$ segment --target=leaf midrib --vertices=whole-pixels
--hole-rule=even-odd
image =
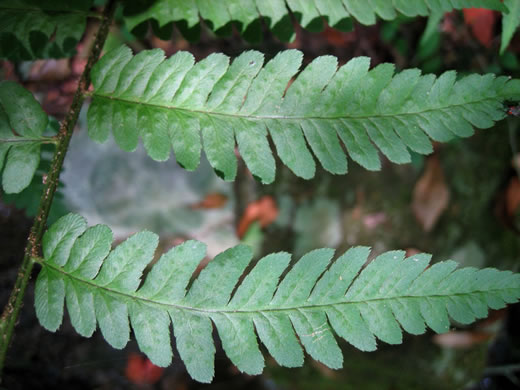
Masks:
[[[201,114],[226,117],[263,120],[273,119],[294,120],[309,120],[313,119],[318,120],[358,119],[383,118],[394,118],[399,116],[412,115],[420,115],[426,113],[456,108],[474,104],[483,103],[490,101],[500,101],[499,96],[486,98],[469,102],[447,105],[419,111],[402,112],[391,114],[352,115],[328,116],[298,116],[276,115],[254,115],[236,114],[202,110],[190,109],[183,107],[164,105],[136,100],[132,100],[100,93],[94,93],[90,96],[114,101],[118,101],[129,104],[140,105],[161,109],[183,111],[195,114]]]
[[[315,304],[296,306],[272,308],[267,307],[254,310],[232,309],[222,309],[200,308],[158,301],[127,293],[96,284],[93,280],[84,279],[66,272],[61,268],[54,265],[42,259],[36,259],[34,260],[44,267],[48,267],[55,271],[60,273],[69,278],[99,290],[104,290],[110,294],[145,303],[149,305],[163,307],[202,313],[209,315],[213,313],[250,314],[269,312],[281,312],[296,311],[310,309],[326,308],[332,306],[373,302],[380,302],[401,299],[408,299],[449,298],[484,293],[489,293],[498,292],[511,289],[512,288],[492,289],[483,291],[477,290],[469,292],[450,294],[418,295],[394,296],[386,298],[380,298],[366,299],[358,301],[338,301],[319,304]]]
[[[55,143],[57,142],[56,138],[52,137],[30,138],[22,137],[18,137],[20,138],[10,138],[0,139],[0,144],[15,144],[13,143],[22,144],[43,143],[47,144],[51,143]]]

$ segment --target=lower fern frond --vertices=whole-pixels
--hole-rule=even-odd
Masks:
[[[98,325],[107,342],[116,348],[123,348],[128,342],[132,328],[140,348],[155,365],[168,366],[173,357],[170,339],[171,324],[179,353],[192,377],[200,382],[209,382],[213,379],[215,347],[212,333],[214,324],[227,355],[240,371],[250,374],[260,374],[264,366],[264,359],[259,349],[259,339],[279,364],[289,367],[302,366],[304,350],[313,358],[335,369],[342,367],[343,358],[334,333],[361,350],[376,350],[376,339],[392,344],[402,343],[402,329],[413,334],[425,333],[427,326],[440,333],[448,331],[451,319],[466,324],[487,316],[488,308],[497,309],[520,300],[520,275],[494,269],[457,268],[455,261],[445,261],[429,266],[430,256],[423,253],[406,258],[403,250],[383,253],[365,266],[370,250],[366,247],[353,247],[333,262],[334,249],[320,249],[309,252],[288,269],[291,258],[289,253],[275,253],[260,259],[236,286],[253,256],[248,246],[239,245],[220,254],[203,269],[187,291],[189,280],[205,254],[205,245],[196,241],[187,241],[163,254],[150,271],[140,287],[143,271],[152,260],[158,241],[157,235],[145,231],[132,236],[111,251],[112,233],[108,227],[101,225],[88,228],[85,220],[78,215],[68,214],[55,223],[45,234],[43,242],[44,261],[36,283],[35,305],[40,324],[55,332],[62,322],[65,301],[73,327],[82,335],[90,337]]]

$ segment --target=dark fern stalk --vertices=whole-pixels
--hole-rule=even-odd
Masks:
[[[117,2],[113,0],[109,0],[102,14],[102,21],[89,55],[87,64],[81,77],[69,111],[65,119],[61,124],[58,136],[58,142],[50,170],[47,175],[47,179],[44,188],[37,213],[27,241],[23,261],[18,272],[14,287],[0,319],[0,378],[4,365],[7,352],[13,332],[23,301],[26,289],[34,263],[33,258],[38,257],[42,238],[49,212],[57,187],[62,166],[77,119],[88,88],[90,84],[90,70],[98,59],[108,34]]]

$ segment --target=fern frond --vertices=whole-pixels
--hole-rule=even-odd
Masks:
[[[410,163],[408,148],[426,155],[432,151],[430,140],[445,142],[457,137],[467,137],[473,134],[473,127],[488,128],[504,117],[503,100],[520,100],[520,81],[492,75],[471,75],[458,80],[455,72],[447,72],[438,78],[432,75],[422,75],[418,69],[410,69],[394,75],[394,65],[382,64],[369,71],[370,59],[363,57],[355,58],[338,69],[336,57],[330,56],[318,57],[303,70],[288,88],[289,81],[299,72],[303,54],[296,50],[283,51],[263,67],[263,55],[255,51],[244,52],[229,65],[229,58],[221,54],[213,54],[196,64],[191,53],[180,52],[167,59],[159,48],[134,55],[129,48],[123,46],[105,55],[93,68],[92,77],[94,88],[93,99],[88,112],[89,135],[96,141],[104,143],[112,132],[117,144],[126,151],[134,151],[140,136],[148,153],[154,160],[168,160],[172,146],[178,163],[190,171],[198,166],[202,145],[212,166],[225,180],[233,180],[236,174],[235,142],[250,171],[264,183],[271,183],[275,177],[275,163],[267,137],[271,137],[281,160],[298,176],[307,179],[314,177],[315,163],[307,144],[325,169],[335,174],[347,173],[347,159],[340,142],[344,144],[351,158],[368,170],[379,170],[381,165],[376,147],[394,163]]]
[[[50,142],[51,138],[42,136],[48,124],[48,117],[31,93],[15,82],[6,81],[0,83],[0,172],[3,166],[2,179],[2,185],[5,193],[18,193],[25,189],[31,182],[40,161],[41,143]]]
[[[0,5],[0,58],[18,61],[39,58],[56,58],[72,56],[77,45],[85,30],[88,11],[92,4],[92,0],[82,1],[63,1],[47,0],[43,1],[21,0],[3,0]]]
[[[128,340],[131,326],[141,349],[155,365],[168,366],[172,358],[170,336],[171,324],[179,353],[192,377],[200,382],[210,382],[213,376],[215,348],[212,334],[213,324],[216,328],[226,354],[243,373],[260,374],[264,368],[264,359],[259,349],[257,336],[280,365],[291,367],[302,366],[304,350],[316,360],[336,369],[342,366],[343,358],[333,332],[361,350],[376,350],[376,338],[391,344],[402,343],[402,329],[413,334],[425,333],[427,326],[438,332],[449,331],[450,318],[466,325],[487,315],[488,307],[498,309],[520,300],[520,274],[488,268],[481,270],[473,268],[457,269],[454,261],[440,262],[429,267],[430,255],[420,254],[406,258],[403,250],[383,253],[363,268],[370,251],[368,247],[354,247],[333,262],[334,249],[319,249],[308,253],[288,269],[291,257],[288,253],[273,253],[259,260],[236,286],[252,258],[251,249],[241,244],[220,254],[203,269],[187,291],[187,286],[197,266],[205,255],[205,245],[199,242],[188,241],[163,254],[140,284],[144,269],[152,261],[158,240],[157,235],[149,232],[136,233],[111,251],[112,233],[108,227],[101,225],[88,228],[85,219],[70,213],[58,221],[46,232],[43,241],[44,261],[36,283],[35,306],[40,323],[52,332],[60,327],[66,302],[72,325],[82,336],[92,336],[97,324],[106,340],[115,348],[123,348]]]
[[[442,13],[464,8],[481,7],[503,11],[507,10],[499,0],[464,0],[454,1],[420,0],[409,1],[403,0],[373,0],[369,1],[347,0],[232,0],[221,1],[206,0],[160,0],[141,10],[131,9],[125,19],[129,29],[133,29],[150,19],[156,21],[161,28],[173,22],[180,23],[180,31],[192,29],[199,24],[199,16],[215,31],[224,30],[233,23],[246,39],[255,40],[260,39],[259,19],[263,19],[264,23],[281,39],[289,41],[295,39],[289,15],[289,10],[304,28],[314,31],[323,29],[323,19],[331,26],[343,30],[351,28],[351,17],[364,25],[374,25],[378,17],[387,20],[393,20],[400,14],[408,16],[425,16],[435,12]]]

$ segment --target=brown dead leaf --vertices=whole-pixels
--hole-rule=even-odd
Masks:
[[[446,184],[444,175],[438,156],[434,155],[427,159],[426,165],[423,174],[416,184],[413,194],[412,209],[415,216],[425,231],[427,232],[431,231],[438,220],[449,204],[450,194],[449,190]]]
[[[407,258],[425,252],[413,247],[410,247],[405,250]]]
[[[163,373],[164,369],[153,364],[148,358],[136,353],[129,353],[128,360],[126,365],[125,374],[129,381],[137,385],[150,385],[159,381]]]
[[[240,220],[237,230],[237,234],[241,239],[243,237],[251,223],[255,221],[259,221],[261,227],[265,227],[275,221],[278,215],[279,211],[274,200],[271,196],[265,196],[255,202],[250,203],[246,208],[244,214]]]
[[[227,203],[228,199],[226,195],[218,193],[210,193],[200,202],[195,204],[190,207],[193,209],[215,209],[223,207]]]
[[[507,215],[510,217],[514,216],[516,212],[520,206],[520,180],[516,177],[512,177],[507,188],[506,193],[506,207]]]
[[[356,41],[356,36],[355,32],[342,32],[336,29],[330,28],[332,27],[327,26],[321,34],[330,45],[343,48],[348,46]]]
[[[354,220],[360,220],[362,217],[364,213],[365,196],[365,192],[361,189],[357,189],[356,194],[356,203],[353,209],[352,210],[351,215]]]

